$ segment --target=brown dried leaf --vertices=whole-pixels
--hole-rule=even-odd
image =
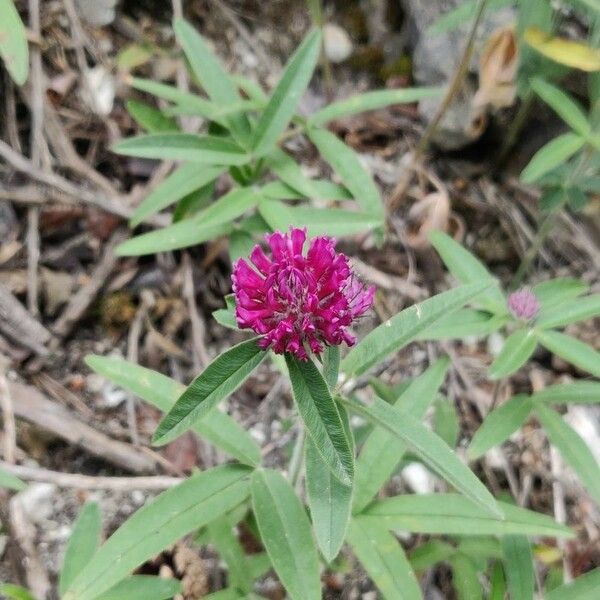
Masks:
[[[427,194],[420,200],[413,204],[408,213],[409,231],[407,235],[407,244],[414,249],[419,250],[423,250],[430,247],[429,234],[435,230],[448,231],[448,227],[450,215],[450,203],[448,193],[442,189],[438,189],[437,191]]]
[[[516,77],[518,65],[518,49],[515,31],[512,26],[498,28],[490,37],[480,57],[479,72],[479,88],[473,99],[473,106],[477,108],[489,106],[497,109],[510,106],[514,103],[516,96]]]

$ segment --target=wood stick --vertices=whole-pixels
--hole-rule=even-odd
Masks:
[[[157,464],[155,460],[141,449],[137,449],[129,444],[111,438],[97,431],[92,427],[76,418],[65,408],[47,398],[34,387],[16,382],[8,382],[8,388],[13,400],[13,406],[16,417],[26,420],[68,442],[84,449],[88,452],[109,462],[135,473],[147,473],[155,470]]]
[[[64,473],[41,468],[18,465],[13,465],[0,461],[0,468],[26,481],[50,483],[62,488],[73,488],[93,490],[97,489],[119,491],[142,490],[164,490],[175,486],[183,482],[185,478],[162,476],[119,477],[97,476],[90,476],[78,474]]]

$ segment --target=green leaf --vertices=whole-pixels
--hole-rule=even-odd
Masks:
[[[332,562],[338,554],[344,541],[351,513],[352,497],[352,487],[341,483],[333,474],[330,468],[324,461],[311,438],[306,439],[305,462],[306,487],[311,518],[319,549],[328,563]]]
[[[543,311],[549,310],[574,298],[586,293],[589,289],[589,285],[579,279],[566,277],[548,280],[537,284],[532,287],[533,292],[541,305]]]
[[[248,600],[248,596],[242,594],[233,588],[226,588],[216,592],[203,596],[203,600]]]
[[[340,360],[340,350],[339,346],[326,346],[323,356],[323,364],[322,368],[323,376],[330,390],[332,390],[337,386],[338,380]]]
[[[164,228],[141,235],[120,244],[115,250],[116,254],[122,256],[132,256],[149,254],[192,246],[230,233],[235,219],[253,208],[261,200],[258,194],[253,188],[234,188],[204,210],[189,218]]]
[[[288,186],[299,192],[303,196],[309,198],[313,198],[317,197],[317,187],[313,185],[313,181],[304,175],[301,168],[295,160],[285,152],[279,148],[275,148],[270,154],[268,158],[268,166],[271,171]]]
[[[271,151],[280,136],[287,127],[295,111],[301,96],[310,82],[319,55],[321,40],[320,30],[313,30],[304,40],[289,60],[281,77],[253,133],[252,142],[252,147],[255,154],[261,156]]]
[[[0,55],[4,62],[5,66],[12,78],[18,85],[22,85],[26,82],[28,75],[29,59],[28,46],[25,28],[17,10],[12,0],[2,0],[0,3]]]
[[[458,494],[412,494],[399,496],[376,502],[365,511],[365,517],[372,518],[386,524],[388,528],[419,533],[450,535],[517,535],[563,537],[573,537],[574,533],[566,526],[558,523],[548,516],[501,502],[497,503],[505,518],[495,517],[468,498]]]
[[[59,588],[61,596],[67,591],[75,579],[90,562],[100,543],[102,526],[100,510],[98,504],[90,502],[83,507],[74,525],[65,554],[59,580]]]
[[[477,0],[468,0],[461,3],[455,8],[448,11],[427,28],[425,34],[432,35],[443,33],[459,28],[471,19],[477,7]],[[517,0],[490,0],[485,9],[489,11],[500,9],[509,6],[513,6]]]
[[[447,398],[438,395],[435,406],[433,421],[433,428],[436,433],[446,444],[452,448],[456,447],[460,429],[460,424],[454,403]]]
[[[277,200],[263,200],[259,205],[259,212],[273,230],[287,230],[290,226],[307,227],[309,236],[329,235],[339,237],[366,231],[382,226],[383,222],[379,216],[360,212],[353,212],[340,209],[319,209],[303,205],[293,207]]]
[[[412,566],[415,571],[424,571],[434,566],[440,562],[447,562],[457,551],[455,547],[448,543],[440,540],[432,539],[420,545],[410,552],[409,559]]]
[[[579,298],[573,299],[567,304],[563,304],[552,309],[542,309],[539,314],[536,320],[536,326],[545,329],[563,327],[569,324],[580,321],[589,319],[600,315],[600,294],[595,294]]]
[[[497,562],[494,566],[490,580],[490,592],[487,600],[504,600],[506,595],[506,585],[503,567],[501,562]]]
[[[465,555],[458,552],[448,560],[453,571],[452,580],[456,592],[459,600],[482,600],[482,590],[473,561]]]
[[[307,120],[308,127],[322,126],[330,121],[363,112],[375,110],[392,105],[411,103],[417,102],[423,99],[432,98],[441,96],[444,90],[439,87],[410,88],[387,90],[380,90],[363,93],[347,99],[331,103],[324,108],[311,115]]]
[[[591,133],[591,126],[582,108],[566,93],[555,86],[540,78],[536,77],[530,81],[531,87],[543,101],[547,104],[577,133],[585,137]]]
[[[26,483],[21,480],[17,477],[1,468],[0,470],[0,488],[4,488],[16,491],[20,491],[26,488]]]
[[[527,328],[522,328],[513,332],[507,337],[499,354],[490,366],[488,374],[491,379],[496,380],[508,376],[512,374],[522,367],[533,354],[537,346],[537,339],[534,330]]]
[[[392,433],[405,443],[430,468],[468,498],[483,508],[485,513],[498,516],[502,516],[493,497],[487,489],[468,467],[461,462],[457,456],[439,437],[424,426],[421,422],[405,411],[399,411],[377,397],[369,407],[357,401],[342,400],[350,409],[361,414],[370,421]]]
[[[314,190],[313,199],[321,199],[333,201],[336,200],[349,200],[353,198],[349,191],[344,187],[326,180],[311,179],[310,182],[311,186]],[[281,181],[274,181],[268,183],[261,188],[261,192],[266,198],[273,199],[285,199],[289,200],[296,199],[303,199],[309,197]]]
[[[303,507],[290,485],[279,472],[268,470],[256,470],[253,475],[251,484],[252,504],[262,541],[278,576],[292,600],[321,600],[321,591],[318,556],[312,538],[309,520]]]
[[[214,104],[221,108],[236,104],[241,98],[237,90],[235,83],[219,62],[202,37],[185,19],[175,19],[173,25],[176,37],[188,60],[195,76]],[[250,131],[250,124],[245,115],[235,115],[227,119],[228,124],[237,139],[243,142],[249,141]]]
[[[156,133],[168,131],[178,131],[177,123],[172,119],[166,116],[159,110],[144,103],[133,100],[127,101],[127,110],[136,122],[144,129],[150,133]]]
[[[552,330],[546,330],[537,332],[539,341],[545,348],[570,363],[583,370],[588,372],[596,377],[600,377],[600,354],[588,345],[568,335]]]
[[[398,540],[383,527],[371,519],[366,519],[359,517],[354,517],[351,522],[348,533],[348,542],[370,577],[381,593],[383,598],[389,600],[418,600],[422,598],[421,590],[410,564]]]
[[[160,423],[153,437],[153,443],[163,445],[176,438],[197,422],[204,418],[218,403],[226,398],[237,389],[264,359],[268,354],[257,345],[257,337],[234,346],[214,359],[204,370],[186,389]]]
[[[232,531],[232,527],[226,517],[221,517],[208,525],[208,534],[212,543],[216,548],[218,553],[227,565],[229,571],[228,582],[229,585],[238,589],[242,592],[248,593],[252,590],[253,584],[252,579],[246,559],[246,555],[239,541]]]
[[[488,414],[480,427],[474,435],[468,450],[468,455],[471,460],[477,459],[484,454],[491,448],[503,442],[523,424],[527,419],[533,407],[531,399],[524,395],[517,395],[501,405]]]
[[[208,166],[200,169],[196,163],[189,163],[179,167],[157,186],[153,188],[151,192],[135,210],[130,220],[130,226],[134,227],[150,216],[162,210],[187,195],[199,189],[218,178],[225,171],[223,167]]]
[[[597,600],[598,590],[600,587],[600,568],[596,568],[581,576],[574,581],[554,589],[546,595],[546,600]]]
[[[177,486],[164,492],[135,513],[102,545],[82,572],[78,575],[64,595],[62,600],[93,600],[111,588],[137,567],[193,530],[203,526],[227,512],[245,500],[248,494],[248,468],[238,465],[227,465],[195,474]]]
[[[234,230],[229,237],[229,254],[232,265],[237,260],[242,257],[246,258],[250,255],[255,245],[255,242],[251,234],[241,230]]]
[[[590,381],[576,381],[572,383],[552,385],[534,394],[531,399],[537,402],[545,402],[551,404],[566,404],[570,403],[579,404],[587,404],[600,403],[600,382]]]
[[[540,149],[536,153],[520,175],[521,180],[525,183],[530,184],[534,183],[546,173],[564,163],[585,145],[586,140],[577,134],[569,132],[558,136],[554,138]]]
[[[227,138],[212,136],[203,136],[185,133],[154,133],[125,139],[113,145],[112,150],[118,154],[143,158],[167,160],[180,160],[205,164],[230,165],[242,165],[250,161],[250,156],[234,142]]]
[[[508,320],[508,316],[497,316],[484,311],[468,308],[463,308],[441,318],[432,326],[428,328],[417,337],[418,340],[427,340],[461,339],[474,336],[480,337],[488,335],[493,332],[499,330]]]
[[[7,597],[8,599],[13,600],[36,600],[27,589],[17,585],[11,584],[0,584],[0,593]]]
[[[467,284],[484,281],[496,281],[495,279],[479,259],[448,235],[440,231],[433,231],[429,237],[431,243],[442,259],[449,271],[460,283]],[[493,313],[499,315],[503,315],[507,313],[506,299],[500,289],[496,286],[490,286],[481,296],[477,298],[477,302]]]
[[[123,580],[111,589],[97,597],[97,600],[168,600],[172,598],[181,591],[181,581],[174,579],[166,579],[162,577],[143,575],[135,575]]]
[[[407,449],[407,445],[404,440],[399,440],[394,434],[381,428],[374,428],[364,443],[356,463],[355,474],[355,488],[354,509],[355,513],[362,511],[372,500],[376,493],[389,478],[393,474]],[[403,393],[394,401],[394,409],[401,415],[405,412],[420,420],[434,399],[447,374],[449,363],[448,358],[441,358],[432,365],[421,375],[412,381]]]
[[[343,184],[350,192],[364,211],[378,216],[383,220],[384,210],[380,194],[372,178],[362,165],[356,153],[332,133],[324,129],[310,129],[307,135],[317,148],[323,157],[339,176]]]
[[[339,410],[331,395],[326,382],[312,360],[300,361],[287,352],[285,358],[290,377],[294,397],[298,410],[316,450],[337,479],[345,485],[352,485],[354,471],[354,459],[350,441],[345,431]]]
[[[210,120],[217,120],[216,116],[219,111],[219,106],[188,92],[185,92],[176,87],[141,78],[128,78],[127,81],[133,88],[145,92],[174,103],[180,107],[185,107],[187,111]]]
[[[185,390],[185,386],[176,381],[157,372],[140,366],[131,362],[116,358],[88,355],[84,360],[90,368],[164,412],[168,412]],[[250,466],[257,466],[261,459],[260,449],[246,430],[228,415],[217,410],[212,410],[202,420],[194,424],[192,428],[198,435],[241,462]]]
[[[573,429],[552,409],[538,403],[535,407],[535,411],[550,441],[559,451],[563,459],[575,472],[583,485],[597,504],[600,505],[600,467],[589,447],[577,432]]]
[[[502,537],[502,545],[504,557],[505,569],[508,580],[508,588],[510,592],[511,598],[522,600],[533,600],[534,594],[535,580],[533,558],[530,543],[526,536],[516,535]]]
[[[377,364],[388,355],[399,350],[414,340],[419,335],[439,319],[458,309],[481,294],[490,284],[489,280],[459,287],[440,294],[405,309],[373,330],[360,342],[354,347],[342,361],[340,369],[348,375],[360,375]]]

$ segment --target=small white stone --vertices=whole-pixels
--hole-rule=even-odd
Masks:
[[[326,24],[323,29],[324,39],[324,49],[326,57],[333,63],[341,63],[351,56],[353,49],[353,44],[347,32],[342,28],[335,24]]]
[[[435,480],[429,471],[420,463],[411,463],[402,470],[402,477],[413,491],[418,494],[426,494],[434,492]]]

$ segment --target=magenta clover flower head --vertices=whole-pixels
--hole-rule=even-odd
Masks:
[[[353,274],[347,256],[335,251],[335,239],[323,236],[311,239],[305,256],[306,229],[290,228],[289,233],[276,232],[266,236],[271,256],[267,256],[258,244],[249,256],[254,268],[244,259],[239,259],[234,265],[232,278],[236,304],[236,318],[240,327],[250,329],[263,336],[258,344],[265,349],[270,348],[277,354],[288,352],[305,361],[308,357],[307,348],[314,354],[321,354],[325,345],[354,344],[356,340],[347,329],[356,318],[364,314],[372,305],[375,287],[365,287]]]
[[[540,309],[540,305],[538,300],[534,293],[530,289],[524,288],[510,294],[507,301],[508,307],[514,316],[523,320],[531,320],[537,315]]]

